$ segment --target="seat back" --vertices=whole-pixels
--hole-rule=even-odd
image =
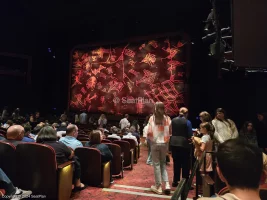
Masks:
[[[81,181],[91,186],[98,186],[100,185],[102,181],[102,177],[101,172],[102,171],[101,154],[99,150],[94,148],[84,147],[79,147],[75,149],[75,155],[79,158],[81,166]]]
[[[89,141],[89,137],[87,136],[81,135],[83,136],[79,136],[78,135],[77,140],[82,141]]]
[[[131,150],[130,145],[131,144],[127,141],[122,141],[124,140],[118,141],[120,140],[115,140],[114,143],[115,144],[119,145],[121,148],[121,150],[124,154],[124,162],[123,166],[126,167],[130,166],[131,164],[131,159],[130,148]]]
[[[130,143],[130,147],[131,149],[135,149],[136,148],[136,144],[134,139],[126,138],[121,139],[124,141],[126,141]]]
[[[106,144],[109,148],[112,153],[113,157],[111,164],[112,162],[112,175],[119,175],[121,173],[122,169],[122,161],[121,152],[122,154],[121,149],[121,147],[119,145],[111,143],[106,143]]]
[[[109,141],[114,142],[114,141],[119,139],[115,138],[108,138],[108,140],[111,140]]]
[[[2,129],[0,129],[0,135],[3,135],[3,137],[7,137],[6,136],[7,131]]]
[[[111,143],[113,142],[108,139],[103,139],[102,138],[101,143]]]
[[[19,177],[18,182],[18,187],[28,190],[32,190],[33,194],[40,194],[45,195],[49,199],[58,199],[57,191],[58,187],[57,182],[57,165],[55,152],[53,148],[47,145],[34,143],[25,143],[17,145],[16,151],[17,173],[17,177]]]
[[[14,184],[14,185],[17,183],[16,178],[16,161],[15,152],[16,148],[13,144],[9,143],[7,143],[0,141],[0,167],[6,174],[9,178]]]

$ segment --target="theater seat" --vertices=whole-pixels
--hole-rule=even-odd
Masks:
[[[0,129],[0,134],[2,137],[6,137],[6,135],[7,131],[2,129]]]
[[[43,144],[31,143],[26,143],[17,145],[16,152],[16,157],[17,165],[16,172],[18,178],[18,187],[22,188],[26,190],[31,190],[34,195],[45,195],[46,199],[54,199],[65,200],[70,199],[71,194],[72,190],[73,168],[73,161],[69,161],[61,165],[57,166],[56,157],[54,149],[49,146]]]
[[[119,139],[116,138],[106,138],[112,142],[114,142],[114,141]]]
[[[89,136],[81,135],[80,134],[77,138],[77,140],[82,141],[89,141]]]
[[[16,177],[16,160],[15,153],[16,147],[12,144],[11,143],[7,143],[0,141],[0,167],[6,174],[12,182],[13,182],[15,186],[17,182]]]
[[[134,163],[137,163],[138,161],[138,146],[136,144],[134,139],[126,138],[121,139],[124,141],[126,141],[130,143],[130,148],[133,149],[134,153]]]
[[[112,143],[112,141],[108,139],[103,139],[102,138],[101,143]]]
[[[130,168],[132,171],[133,167],[134,153],[133,149],[130,148],[130,143],[127,141],[122,141],[124,140],[118,141],[120,140],[116,140],[115,139],[114,144],[118,144],[121,148],[122,153],[123,151],[124,157],[124,162],[123,164],[124,168]]]
[[[75,155],[79,158],[81,166],[81,180],[82,182],[91,186],[95,186],[97,187],[101,186],[105,188],[109,187],[110,185],[110,162],[102,163],[101,160],[101,154],[99,150],[94,148],[84,147],[79,147],[75,149]]]
[[[2,198],[5,194],[5,190],[4,189],[0,189],[0,198]]]
[[[121,147],[119,145],[111,143],[106,143],[106,144],[109,148],[112,153],[113,157],[111,164],[112,164],[112,175],[115,176],[121,176],[122,179],[123,177],[123,154],[121,150]]]

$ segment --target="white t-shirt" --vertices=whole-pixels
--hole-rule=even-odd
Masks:
[[[169,140],[170,136],[169,131],[169,127],[171,123],[171,121],[170,117],[165,115],[161,124],[158,124],[160,125],[155,124],[155,117],[154,115],[150,117],[148,125],[148,129],[149,139],[155,143],[161,144],[163,143],[167,143]]]
[[[120,125],[121,129],[123,129],[128,126],[130,126],[130,123],[127,118],[123,118],[122,120],[121,118]]]

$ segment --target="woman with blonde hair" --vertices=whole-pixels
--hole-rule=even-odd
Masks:
[[[98,120],[99,129],[100,128],[104,128],[102,127],[107,124],[107,119],[105,115],[106,114],[101,114]]]
[[[162,181],[165,182],[165,193],[170,193],[170,186],[166,169],[166,156],[168,147],[168,143],[170,138],[170,128],[171,120],[169,116],[165,115],[165,108],[163,103],[161,102],[157,102],[155,103],[154,114],[150,117],[149,121],[148,126],[147,136],[151,142],[151,150],[153,166],[154,166],[155,185],[152,185],[151,188],[152,191],[158,194],[162,194]]]

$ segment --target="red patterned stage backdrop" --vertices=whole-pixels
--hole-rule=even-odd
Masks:
[[[181,36],[167,38],[161,38],[153,40],[117,45],[113,45],[94,48],[90,47],[74,49],[71,64],[71,78],[69,108],[73,111],[84,110],[95,113],[102,112],[106,113],[125,114],[123,113],[146,115],[152,112],[153,102],[160,101],[165,102],[167,114],[172,115],[176,115],[180,106],[184,105],[185,89],[185,77],[187,62],[187,56],[185,50],[185,44]]]

